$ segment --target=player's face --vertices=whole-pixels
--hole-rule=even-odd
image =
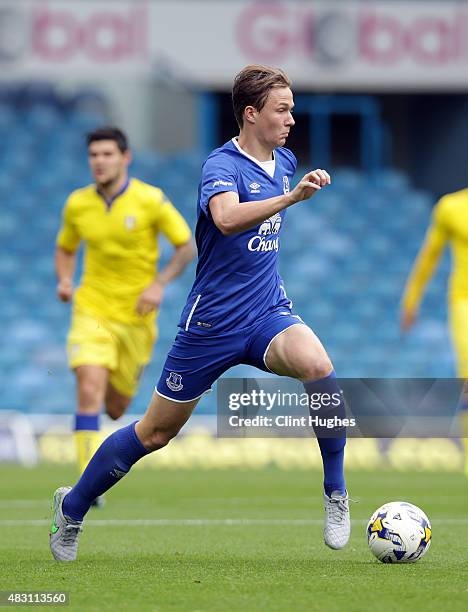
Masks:
[[[115,141],[111,140],[103,140],[90,143],[88,150],[88,155],[90,167],[94,178],[97,185],[105,187],[121,179],[127,169],[130,157],[128,151],[122,152]]]
[[[294,106],[292,90],[286,87],[282,88],[272,88],[265,104],[261,111],[257,114],[255,122],[258,138],[273,149],[279,146],[284,146],[290,130],[295,123],[292,114],[292,110]]]

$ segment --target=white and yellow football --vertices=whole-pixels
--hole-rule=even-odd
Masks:
[[[425,555],[431,544],[432,532],[430,521],[424,512],[418,507],[410,503],[401,501],[397,501],[384,504],[374,512],[367,525],[367,537],[370,550],[382,563],[412,563],[417,561]]]

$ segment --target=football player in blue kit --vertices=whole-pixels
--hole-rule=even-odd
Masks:
[[[93,500],[113,486],[140,458],[167,445],[187,421],[200,398],[227,369],[240,363],[251,364],[265,371],[301,380],[308,394],[339,395],[343,401],[332,363],[319,340],[310,328],[293,311],[277,268],[281,232],[287,208],[311,197],[331,183],[326,170],[318,169],[305,175],[293,189],[289,187],[297,165],[295,155],[283,146],[295,122],[292,115],[294,103],[290,80],[282,70],[250,64],[235,77],[232,95],[234,113],[240,129],[239,135],[211,153],[204,164],[199,188],[196,239],[199,257],[195,280],[179,322],[179,330],[146,413],[141,420],[117,431],[105,440],[74,487],[60,487],[54,495],[50,545],[54,558],[66,561],[75,559],[83,520]],[[350,520],[343,465],[346,433],[341,427],[334,437],[322,436],[316,431],[324,466],[325,544],[334,549],[344,548],[350,536]]]

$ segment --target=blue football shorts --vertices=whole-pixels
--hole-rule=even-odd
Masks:
[[[177,402],[187,402],[198,398],[210,390],[213,383],[228,369],[239,364],[253,365],[263,371],[270,372],[265,363],[266,354],[273,339],[292,325],[304,323],[300,317],[291,313],[287,308],[281,307],[266,316],[247,328],[218,335],[200,335],[180,330],[168,355],[155,391],[161,396]]]

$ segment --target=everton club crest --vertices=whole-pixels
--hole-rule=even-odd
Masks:
[[[177,392],[183,389],[182,379],[182,375],[179,374],[174,372],[170,372],[169,376],[166,379],[166,383],[169,389],[170,389],[175,392]]]

